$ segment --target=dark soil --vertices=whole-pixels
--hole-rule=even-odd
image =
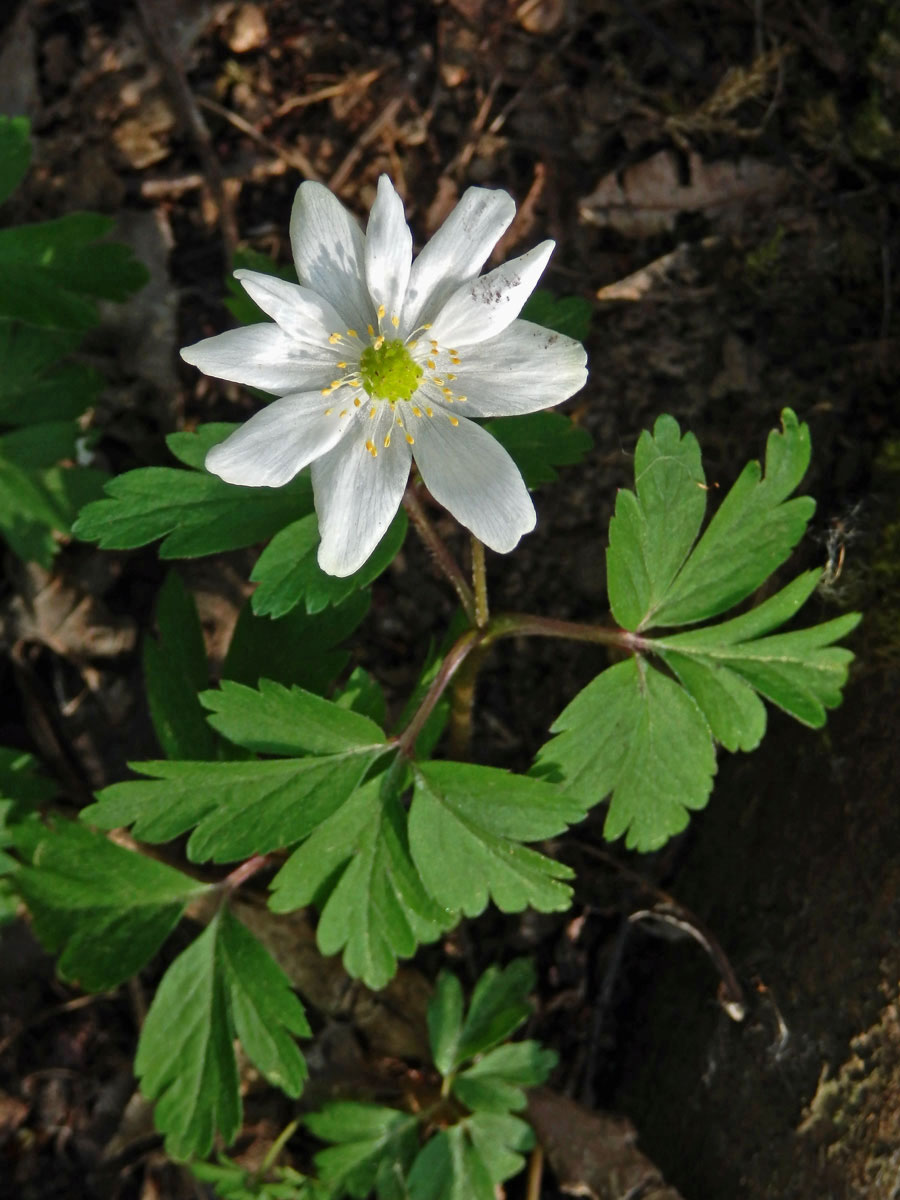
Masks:
[[[238,241],[286,262],[289,205],[302,177],[321,179],[362,216],[384,171],[396,181],[420,245],[470,183],[507,188],[520,209],[497,254],[504,259],[551,235],[559,243],[544,284],[593,302],[589,385],[566,407],[595,440],[593,454],[538,493],[539,526],[512,557],[489,559],[492,605],[587,620],[603,615],[605,531],[617,487],[630,483],[631,452],[640,430],[666,410],[700,437],[709,476],[725,489],[789,404],[813,429],[813,463],[806,486],[820,507],[797,562],[842,568],[815,602],[821,619],[858,606],[869,614],[854,643],[859,656],[843,708],[817,733],[773,715],[764,748],[752,756],[723,756],[714,797],[686,834],[649,859],[602,846],[602,813],[555,848],[577,871],[577,905],[565,919],[487,915],[418,960],[429,977],[449,951],[469,976],[517,952],[536,956],[541,1000],[533,1031],[561,1053],[557,1090],[634,1121],[642,1149],[686,1200],[883,1200],[900,1195],[900,827],[895,810],[900,693],[897,588],[900,583],[900,358],[900,16],[887,0],[755,3],[750,0],[461,0],[217,2],[17,0],[0,13],[0,112],[30,114],[35,137],[34,169],[3,215],[18,223],[85,207],[111,213],[154,279],[124,312],[112,312],[89,350],[111,380],[97,423],[101,463],[117,471],[167,460],[167,432],[251,412],[253,398],[182,367],[176,348],[230,324],[222,299],[229,252]],[[164,1158],[129,1073],[138,1027],[160,967],[114,995],[86,998],[64,985],[21,921],[0,933],[0,1196],[20,1200],[196,1197],[200,1188]],[[75,595],[94,594],[90,632],[106,636],[103,655],[40,638],[4,648],[0,743],[36,749],[59,780],[71,809],[126,771],[126,761],[158,754],[142,696],[138,647],[164,573],[153,549],[120,556],[73,544],[62,552],[56,574]],[[605,664],[601,653],[534,640],[501,646],[482,673],[473,756],[479,761],[524,768],[565,702]],[[401,706],[431,635],[441,638],[455,606],[413,538],[378,585],[357,655]],[[747,1016],[735,1023],[716,1000],[717,965],[694,940],[663,941],[627,919],[650,900],[663,887],[711,930],[745,992]],[[245,594],[252,554],[189,563],[183,575],[199,600],[215,667]],[[239,1148],[253,1157],[291,1117],[290,1105],[252,1095]],[[6,599],[38,585],[19,564],[7,563]],[[542,1196],[559,1195],[548,1174]]]

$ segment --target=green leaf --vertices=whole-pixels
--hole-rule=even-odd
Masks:
[[[365,717],[295,686],[289,689],[274,681],[261,678],[258,690],[224,680],[219,690],[206,691],[200,699],[213,714],[208,719],[211,726],[234,743],[260,753],[291,755],[335,755],[385,743],[381,728]]]
[[[160,746],[170,759],[215,759],[217,755],[217,740],[207,723],[198,693],[208,686],[208,666],[202,629],[195,603],[176,572],[170,571],[158,595],[156,621],[159,634],[158,640],[146,636],[143,646],[143,663],[148,706]]]
[[[85,541],[97,541],[103,549],[130,549],[163,539],[159,552],[161,558],[194,557],[236,549],[263,541],[311,508],[312,500],[308,474],[302,474],[290,484],[278,489],[231,486],[214,475],[165,467],[147,467],[129,471],[112,479],[106,487],[107,497],[85,507],[74,527],[75,535]]]
[[[203,424],[190,431],[181,431],[168,434],[165,440],[168,449],[178,461],[195,470],[205,472],[205,459],[209,451],[224,440],[239,427],[240,423],[213,422]]]
[[[645,430],[640,436],[635,453],[636,494],[623,488],[617,493],[615,516],[610,524],[607,557],[608,590],[614,618],[626,629],[636,630],[651,622],[689,553],[699,531],[706,506],[705,482],[698,443],[692,434],[681,435],[677,422],[666,414],[657,420],[652,435]]]
[[[593,445],[592,437],[564,414],[552,411],[541,411],[510,418],[497,418],[483,422],[485,427],[507,450],[520,470],[527,486],[532,489],[558,479],[556,468],[581,462]]]
[[[277,620],[256,616],[249,601],[240,614],[223,667],[223,676],[254,688],[263,677],[289,686],[295,684],[315,693],[325,693],[344,670],[350,659],[349,651],[335,648],[357,628],[367,613],[370,603],[370,593],[358,590],[341,604],[310,616],[298,607]]]
[[[440,908],[426,893],[408,853],[405,813],[398,799],[383,778],[373,779],[348,796],[294,853],[274,879],[270,907],[277,912],[288,912],[315,901],[322,911],[316,936],[321,953],[329,955],[342,951],[345,969],[375,991],[385,986],[395,973],[398,958],[411,956],[419,943],[432,941],[457,920],[457,914]]]
[[[292,1037],[310,1035],[303,1009],[285,975],[255,938],[224,908],[202,934],[171,965],[160,984],[141,1033],[135,1064],[144,1095],[156,1102],[154,1117],[158,1128],[166,1135],[166,1150],[175,1159],[207,1155],[217,1130],[229,1144],[240,1130],[242,1111],[233,1039],[239,1037],[248,1056],[269,1081],[292,1097],[300,1095],[306,1074],[304,1059]]]
[[[337,1192],[319,1181],[308,1177],[288,1166],[272,1166],[265,1170],[252,1170],[220,1154],[216,1162],[190,1162],[189,1167],[196,1179],[211,1186],[218,1200],[340,1200]]]
[[[766,713],[757,691],[803,723],[818,729],[825,723],[826,709],[838,706],[853,652],[832,644],[847,635],[859,622],[860,614],[850,613],[810,628],[768,636],[760,636],[789,620],[815,590],[822,572],[810,570],[761,605],[743,615],[717,625],[648,641],[647,648],[664,659],[702,710],[716,739],[730,750],[753,750],[760,742],[766,727]]]
[[[274,276],[296,284],[297,276],[293,266],[277,264],[272,258],[251,248],[246,247],[235,250],[232,261],[232,271],[243,268]],[[272,320],[269,316],[260,309],[233,275],[229,274],[226,278],[226,286],[229,294],[224,301],[226,308],[239,323],[246,324]]]
[[[452,1087],[453,1094],[472,1111],[504,1113],[525,1108],[526,1098],[522,1088],[539,1085],[545,1081],[556,1064],[558,1056],[552,1051],[543,1049],[537,1041],[529,1040],[496,1047],[455,1078]]]
[[[410,1170],[407,1182],[409,1200],[496,1200],[495,1182],[483,1157],[469,1135],[467,1124],[462,1123],[439,1132],[430,1139],[417,1157]]]
[[[30,131],[30,123],[27,117],[22,116],[14,117],[0,116],[0,205],[16,189],[26,174],[31,158]]]
[[[25,561],[35,561],[49,570],[57,549],[57,542],[52,531],[64,529],[69,524],[46,485],[43,472],[27,469],[4,457],[0,447],[0,532],[14,552]]]
[[[99,372],[81,364],[59,364],[60,358],[76,348],[80,340],[80,334],[41,329],[8,319],[0,319],[0,362],[4,363],[0,377],[0,422],[13,425],[28,425],[75,418],[96,402],[104,382]]]
[[[418,1150],[419,1118],[387,1107],[347,1101],[329,1103],[321,1111],[307,1115],[303,1120],[310,1132],[323,1141],[336,1144],[315,1154],[316,1167],[323,1181],[359,1200],[364,1200],[374,1191],[380,1200],[403,1200],[402,1180]]]
[[[531,960],[516,959],[504,968],[490,966],[477,981],[464,1021],[462,991],[457,978],[445,970],[439,975],[434,995],[427,1010],[430,1041],[434,1062],[444,1077],[451,1075],[467,1060],[485,1052],[505,1041],[532,1014],[528,997],[535,985],[535,973]]]
[[[449,1076],[459,1064],[458,1049],[462,1033],[464,1005],[462,987],[457,977],[445,969],[439,974],[427,1013],[430,1046],[434,1063],[443,1077]]]
[[[136,973],[154,954],[178,922],[189,899],[206,891],[206,886],[161,863],[124,849],[76,823],[61,822],[38,843],[31,865],[20,868],[15,881],[31,912],[36,935],[52,951],[62,950],[57,969],[63,978],[77,981],[89,992],[113,988]]]
[[[23,751],[7,747],[0,747],[0,795],[18,802],[28,807],[36,806],[51,800],[57,793],[57,788],[51,779],[39,773],[39,763],[35,757]]]
[[[0,454],[22,468],[39,468],[53,466],[61,459],[75,456],[78,431],[75,422],[63,420],[30,425],[4,434],[0,439]]]
[[[121,244],[99,240],[113,228],[110,219],[95,213],[71,213],[55,220],[0,230],[0,316],[12,317],[30,324],[56,329],[87,330],[99,321],[94,299],[123,300],[145,283],[148,277],[146,269],[134,259],[130,249]]]
[[[275,618],[285,615],[301,602],[308,614],[316,614],[328,606],[339,605],[357,590],[369,585],[388,567],[399,551],[405,538],[408,524],[405,511],[400,509],[375,551],[360,570],[347,577],[340,578],[326,574],[319,568],[316,557],[319,542],[318,523],[314,513],[291,524],[276,534],[258,560],[251,575],[251,581],[260,584],[253,596],[253,608],[257,615],[267,615]]]
[[[475,916],[483,911],[491,897],[502,911],[518,911],[530,905],[540,911],[563,911],[570,905],[571,889],[560,881],[572,877],[571,869],[519,844],[553,836],[582,818],[587,806],[546,783],[491,768],[450,762],[432,762],[417,764],[415,791],[409,818],[409,837],[411,854],[427,890],[441,906]]]
[[[363,668],[358,667],[353,670],[344,687],[336,691],[333,697],[336,704],[367,717],[380,727],[386,724],[386,699],[382,688],[378,681]]]
[[[133,824],[135,836],[150,843],[166,842],[194,828],[186,849],[190,861],[232,862],[295,844],[328,818],[353,793],[384,748],[367,746],[343,753],[310,758],[222,762],[152,762],[137,764],[136,768],[152,779],[117,783],[99,792],[96,803],[81,812],[84,819],[104,829]]]
[[[557,297],[548,289],[538,288],[531,295],[522,309],[521,318],[530,321],[581,342],[588,338],[593,311],[591,303],[580,296]]]
[[[654,850],[687,825],[689,809],[704,808],[709,796],[716,767],[715,749],[707,722],[694,700],[676,683],[636,657],[605,670],[575,697],[551,728],[557,736],[540,749],[535,766],[535,774],[561,782],[567,791],[591,806],[612,793],[603,834],[611,841],[625,833],[627,847],[644,851]]]
[[[531,1127],[522,1120],[508,1113],[491,1113],[478,1111],[465,1121],[465,1127],[474,1149],[481,1159],[491,1179],[498,1184],[518,1174],[526,1164],[522,1154],[533,1147],[535,1140]]]
[[[734,484],[653,616],[653,626],[689,624],[715,616],[741,602],[761,585],[786,559],[803,534],[816,506],[810,497],[787,499],[801,482],[810,459],[810,439],[808,425],[799,423],[793,411],[786,408],[782,414],[782,432],[771,431],[767,443],[765,475],[762,479],[759,462],[750,462]]]
[[[453,1067],[504,1042],[532,1013],[528,998],[536,983],[534,967],[530,959],[515,959],[505,967],[491,966],[482,974],[474,988],[457,1048]]]

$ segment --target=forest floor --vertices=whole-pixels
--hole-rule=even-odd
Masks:
[[[699,436],[709,477],[726,489],[789,404],[812,429],[813,461],[805,487],[819,505],[801,565],[831,564],[831,582],[814,601],[820,618],[864,608],[845,705],[816,733],[772,715],[764,747],[751,757],[723,755],[710,808],[660,854],[641,858],[602,845],[600,814],[557,850],[577,870],[576,908],[565,918],[487,916],[466,926],[451,948],[473,974],[511,952],[534,954],[540,973],[538,1032],[562,1056],[554,1087],[591,1108],[630,1119],[645,1155],[685,1200],[887,1200],[900,1194],[900,827],[895,805],[900,717],[900,15],[890,0],[418,0],[138,0],[18,0],[0,13],[0,113],[29,115],[35,139],[33,170],[4,213],[13,224],[84,208],[109,213],[152,275],[150,285],[106,322],[88,349],[111,381],[96,421],[101,465],[113,470],[169,462],[164,435],[209,419],[240,420],[255,402],[238,388],[202,379],[178,361],[177,348],[231,324],[223,303],[230,253],[240,244],[289,262],[288,216],[298,182],[317,178],[363,217],[383,171],[396,182],[420,246],[471,183],[508,189],[519,212],[497,251],[503,260],[550,236],[558,243],[543,285],[592,303],[589,385],[565,407],[595,441],[589,457],[536,494],[539,526],[514,556],[489,560],[493,604],[586,621],[605,607],[603,538],[617,487],[628,485],[637,435],[665,411]],[[142,986],[88,999],[54,979],[52,964],[20,922],[0,934],[0,1196],[23,1200],[165,1200],[202,1194],[186,1173],[167,1163],[133,1093],[131,1067]],[[143,700],[139,648],[164,571],[154,550],[115,555],[73,543],[49,580],[8,562],[1,606],[56,588],[24,642],[3,640],[0,744],[36,749],[79,802],[157,750]],[[523,768],[563,705],[603,665],[603,655],[534,642],[504,646],[484,670],[474,755],[481,762]],[[408,650],[444,630],[454,606],[413,539],[377,587],[359,658],[399,700],[415,674]],[[715,998],[722,961],[692,940],[664,941],[627,919],[657,894],[663,888],[710,929],[745,991],[746,1019],[734,1022]],[[213,664],[233,626],[253,556],[238,553],[186,564],[183,575],[200,604]],[[266,1141],[268,1116],[250,1110],[242,1147]],[[544,1200],[562,1194],[548,1170]]]

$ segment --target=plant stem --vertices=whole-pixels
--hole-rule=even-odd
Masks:
[[[437,565],[452,585],[469,620],[472,625],[478,625],[475,597],[461,569],[451,553],[429,520],[421,504],[414,485],[410,485],[404,494],[403,505],[417,532],[431,553]]]
[[[527,614],[503,613],[490,618],[483,629],[471,629],[461,636],[450,650],[417,710],[396,742],[401,753],[412,756],[416,739],[450,682],[458,675],[451,708],[450,749],[454,757],[462,757],[468,745],[471,729],[471,716],[478,673],[493,642],[503,638],[521,636],[540,636],[594,643],[614,647],[629,653],[644,653],[653,646],[650,641],[629,631],[594,625],[571,622]]]
[[[227,875],[220,885],[224,891],[231,892],[241,886],[254,875],[267,866],[271,856],[256,854],[247,859]]]
[[[423,699],[411,720],[398,739],[397,746],[401,753],[411,757],[414,751],[415,743],[422,728],[454,676],[471,652],[478,646],[482,639],[481,631],[473,629],[463,634],[449,651]]]
[[[475,623],[479,629],[483,629],[487,626],[489,619],[489,612],[485,558],[485,547],[473,534],[471,539],[472,551],[472,571],[475,606]]]

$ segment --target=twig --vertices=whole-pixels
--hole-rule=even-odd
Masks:
[[[349,91],[357,90],[364,91],[369,85],[377,80],[383,72],[384,67],[378,67],[357,77],[351,77],[337,84],[327,86],[301,96],[292,97],[284,102],[274,111],[273,116],[279,118],[297,109],[339,96]]]
[[[286,147],[263,134],[249,121],[215,101],[201,95],[196,101],[199,106],[227,121],[262,147],[281,158],[284,162],[308,179],[321,182],[322,178],[306,155],[298,149]]]
[[[233,207],[224,184],[220,165],[213,149],[211,135],[194,98],[183,67],[173,51],[170,39],[164,31],[160,18],[161,0],[137,0],[137,5],[148,40],[160,61],[183,122],[194,141],[200,158],[210,197],[217,211],[219,228],[230,260],[238,241],[238,229]]]
[[[394,120],[406,99],[406,89],[387,103],[381,112],[358,138],[328,181],[329,189],[336,193],[346,183],[365,148],[378,137],[382,130]]]

